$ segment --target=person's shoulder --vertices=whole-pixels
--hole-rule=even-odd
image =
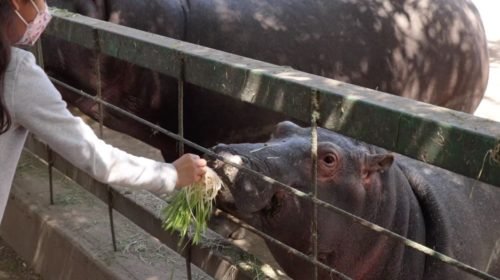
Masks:
[[[7,68],[7,72],[17,72],[17,70],[21,67],[31,66],[37,63],[36,62],[34,55],[30,52],[16,47],[11,47],[11,59],[9,64]]]
[[[6,73],[5,77],[6,87],[7,88],[6,92],[10,91],[11,95],[15,94],[15,99],[18,101],[25,101],[34,100],[38,102],[40,99],[47,98],[54,95],[57,96],[57,92],[43,70],[37,65],[36,60],[33,54],[27,51],[17,48],[11,48],[11,60],[9,64],[12,65],[13,72]]]
[[[16,47],[11,47],[11,54],[12,58],[15,58],[23,60],[24,59],[33,59],[34,61],[34,55],[30,52],[26,50]]]

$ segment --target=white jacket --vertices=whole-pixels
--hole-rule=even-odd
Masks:
[[[13,125],[6,133],[0,135],[0,221],[2,219],[15,172],[28,132],[32,133],[45,142],[56,152],[64,157],[74,165],[88,173],[96,179],[104,183],[140,189],[145,189],[160,194],[166,193],[173,190],[177,181],[177,173],[173,165],[133,156],[105,143],[97,137],[90,127],[79,118],[74,116],[67,110],[66,105],[60,94],[50,81],[42,69],[36,64],[34,56],[29,52],[16,48],[12,48],[12,55],[4,79],[4,98],[5,104],[12,117]]]

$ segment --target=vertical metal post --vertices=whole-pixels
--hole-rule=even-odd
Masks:
[[[180,56],[180,70],[178,82],[178,133],[180,137],[184,140],[184,92],[185,70],[185,58],[182,56]],[[186,258],[185,256],[186,264],[186,269],[187,279],[190,280],[192,279],[191,263],[191,252],[192,242],[191,238],[188,238],[185,248],[186,252]],[[185,151],[184,146],[184,142],[181,140],[178,144],[178,155],[179,157],[183,155]]]
[[[49,195],[50,205],[54,205],[54,201],[53,180],[53,157],[51,148],[47,145],[46,147],[48,159],[48,163],[49,185]],[[40,39],[36,42],[35,47],[37,49],[35,49],[37,61],[39,66],[43,69],[44,69],[44,64],[43,51],[42,40]]]
[[[97,85],[96,83],[97,89],[96,87],[97,93],[97,99],[99,100],[98,104],[99,116],[98,114],[99,128],[99,136],[101,139],[104,137],[103,130],[103,113],[104,115],[103,108],[103,104],[99,101],[103,100],[102,97],[102,91],[101,70],[101,54],[100,50],[97,50],[96,57],[96,71]]]
[[[95,45],[96,65],[95,63],[96,80],[96,92],[98,107],[99,115],[98,113],[99,127],[99,136],[101,139],[104,137],[103,128],[103,116],[104,112],[103,104],[100,102],[103,100],[102,93],[102,88],[101,65],[101,50],[98,30],[96,28],[94,35]],[[108,215],[109,217],[111,234],[113,250],[116,252],[117,248],[113,212],[113,196],[112,189],[108,184],[107,188],[108,200],[107,202],[108,206]]]
[[[318,148],[318,138],[317,129],[319,118],[319,95],[317,90],[313,90],[311,97],[311,150],[312,168],[311,172],[312,176],[312,195],[316,200],[318,195],[317,174],[318,158],[317,154]],[[311,237],[312,249],[313,257],[315,261],[318,261],[318,205],[313,202],[313,206],[312,233]],[[318,280],[318,265],[314,264],[313,279]]]
[[[180,57],[180,73],[178,81],[178,133],[181,138],[184,139],[184,87],[185,65],[185,61],[184,57]],[[178,144],[178,156],[180,156],[184,154],[184,143],[185,142],[181,141]]]
[[[43,40],[39,39],[36,44],[36,55],[38,64],[43,70],[44,68],[43,49],[42,45],[42,41]]]
[[[110,221],[110,225],[112,241],[113,249],[116,253],[117,249],[116,239],[114,226],[113,207],[113,195],[111,187],[108,184],[107,188],[108,194],[108,213]]]
[[[52,151],[48,145],[47,146],[48,164],[49,182],[49,191],[50,205],[54,205],[54,201],[53,182],[53,158]]]

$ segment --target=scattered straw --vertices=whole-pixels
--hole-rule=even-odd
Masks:
[[[478,175],[477,178],[478,181],[481,178],[487,158],[489,159],[489,163],[491,164],[494,163],[498,165],[500,165],[500,142],[498,142],[494,148],[489,150],[488,150],[483,159],[482,165]]]

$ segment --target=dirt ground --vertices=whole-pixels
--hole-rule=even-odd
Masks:
[[[489,81],[485,96],[478,109],[476,110],[475,115],[500,122],[500,20],[496,14],[500,9],[500,1],[496,0],[472,0],[479,10],[484,24],[488,41],[490,60],[490,72]],[[42,278],[33,272],[23,260],[19,258],[15,252],[0,238],[0,280],[5,280],[9,279],[16,280],[38,280]]]
[[[0,238],[0,280],[41,280],[42,278],[31,270],[25,262],[20,258],[18,256],[11,247],[10,247]]]

